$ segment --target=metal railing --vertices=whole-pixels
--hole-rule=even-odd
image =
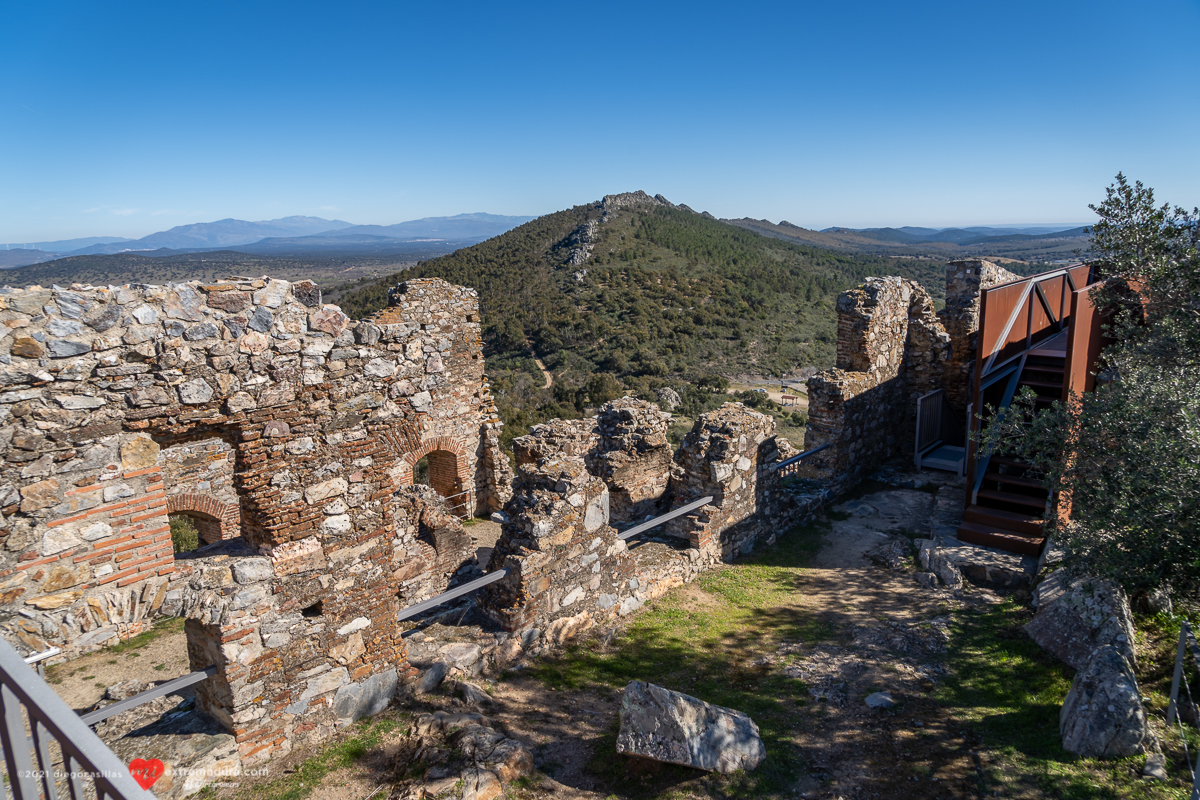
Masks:
[[[617,539],[626,540],[638,534],[658,526],[668,521],[700,508],[712,502],[713,496],[707,496],[665,514],[639,524],[634,527],[619,533]]]
[[[215,665],[165,682],[153,688],[112,704],[103,708],[81,715],[83,723],[90,726],[123,712],[130,710],[159,697],[172,693],[205,680],[218,672]]]
[[[460,597],[504,578],[508,573],[506,569],[501,569],[456,587],[434,597],[408,607],[399,612],[398,621],[408,619],[453,599]],[[618,539],[624,540],[658,526],[670,520],[700,508],[712,502],[713,496],[707,496],[672,511],[649,520],[618,534]]]
[[[781,472],[782,476],[785,477],[796,472],[801,461],[832,446],[832,443],[826,443],[770,466],[769,469],[772,472]]]
[[[914,460],[915,466],[919,469],[923,467],[923,459],[943,446],[962,447],[964,431],[957,415],[948,403],[944,389],[937,389],[922,396],[917,399],[917,412]],[[961,475],[962,467],[960,462],[959,472]]]
[[[57,800],[61,796],[57,783],[63,780],[71,800],[83,800],[90,783],[98,800],[154,800],[154,795],[139,786],[126,766],[88,726],[25,661],[9,643],[0,639],[0,734],[7,775],[7,787],[14,800]],[[51,758],[50,743],[56,741],[62,752],[61,760]]]
[[[1192,697],[1184,666],[1185,659],[1188,652],[1192,654],[1194,667],[1200,667],[1200,651],[1189,622],[1182,620],[1167,714],[1167,725],[1175,725],[1179,728],[1180,738],[1184,748],[1185,760],[1191,772],[1192,784],[1191,800],[1200,800],[1200,748],[1194,767],[1187,743],[1187,737],[1179,711],[1180,688],[1185,692],[1190,716],[1200,728],[1200,716]]]

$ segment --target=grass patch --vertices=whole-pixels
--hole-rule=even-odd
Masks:
[[[352,735],[330,746],[301,763],[294,772],[266,783],[248,787],[237,794],[238,800],[301,800],[312,794],[319,786],[321,780],[331,772],[354,764],[381,745],[384,736],[405,724],[405,718],[387,715],[381,715],[361,720],[354,726]]]
[[[554,689],[592,689],[609,692],[621,690],[630,680],[651,678],[657,684],[748,713],[759,725],[768,758],[755,772],[728,776],[704,775],[684,767],[613,757],[617,732],[615,726],[597,746],[589,770],[603,777],[614,791],[629,797],[671,797],[683,782],[698,781],[720,796],[751,797],[787,791],[804,769],[804,760],[793,734],[799,710],[809,699],[804,683],[754,661],[775,653],[780,643],[829,639],[835,630],[793,602],[805,571],[818,550],[829,523],[823,522],[794,529],[781,537],[776,548],[763,550],[731,567],[706,572],[692,585],[701,591],[676,591],[654,602],[606,649],[586,640],[571,646],[558,656],[533,665],[528,672]]]
[[[1140,776],[1145,756],[1107,761],[1078,758],[1062,749],[1059,733],[1059,713],[1073,677],[1073,670],[1044,653],[1021,629],[1031,616],[1030,610],[1010,601],[983,611],[955,614],[952,645],[946,662],[950,672],[934,695],[938,702],[953,715],[987,756],[979,764],[980,793],[1011,798],[1060,798],[1064,800],[1106,800],[1180,797],[1179,789],[1143,781]]]
[[[181,632],[184,628],[185,619],[176,617],[168,617],[157,623],[150,629],[108,648],[108,652],[115,653],[131,653],[144,647],[156,639],[164,635]]]

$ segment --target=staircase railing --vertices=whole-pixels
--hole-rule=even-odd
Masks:
[[[944,390],[938,389],[917,398],[917,415],[914,460],[917,469],[922,467],[922,458],[943,445],[960,446],[963,441],[963,429],[961,421],[948,402]]]
[[[71,800],[83,800],[89,784],[98,800],[153,800],[155,796],[139,787],[126,766],[88,726],[23,659],[11,645],[0,638],[0,739],[7,771],[7,786],[15,800],[56,800],[60,796],[56,781],[64,780]],[[56,740],[62,753],[61,761],[51,759],[50,744]]]

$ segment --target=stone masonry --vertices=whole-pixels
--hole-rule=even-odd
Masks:
[[[440,464],[438,493],[458,495],[452,503],[458,516],[499,510],[508,497],[509,471],[496,436],[499,425],[484,374],[476,292],[435,279],[407,281],[392,290],[390,308],[358,323],[321,301],[313,283],[240,278],[209,285],[0,289],[0,321],[8,332],[0,344],[0,431],[7,458],[0,466],[0,631],[28,653],[56,644],[71,652],[96,648],[141,631],[162,613],[185,616],[192,667],[218,666],[199,694],[201,707],[231,729],[247,764],[376,708],[408,670],[397,616],[400,606],[437,593],[465,557],[462,532],[426,490],[410,488],[413,465],[426,454]],[[236,507],[240,535],[179,558],[172,552],[167,516],[173,510],[234,520],[194,497]]]
[[[953,344],[952,354],[944,366],[943,386],[954,409],[965,422],[966,409],[972,393],[970,369],[974,362],[982,292],[991,287],[1021,279],[1017,275],[989,261],[977,259],[951,261],[947,268],[946,281],[946,306],[938,315]]]
[[[701,416],[670,463],[662,463],[657,433],[666,429],[670,416],[644,401],[626,398],[604,405],[596,418],[569,422],[556,420],[536,428],[532,434],[514,441],[520,464],[501,537],[495,546],[489,570],[508,569],[507,577],[484,589],[479,607],[507,631],[538,629],[553,643],[633,611],[712,566],[752,551],[759,541],[772,541],[776,533],[803,519],[822,500],[802,509],[782,491],[771,467],[792,453],[776,441],[773,419],[734,402]],[[631,497],[662,487],[655,506],[660,513],[710,495],[714,500],[695,512],[667,523],[665,541],[638,540],[629,548],[612,525],[613,497],[624,491]],[[649,440],[642,449],[614,431],[642,430]],[[640,511],[623,519],[623,529],[642,519]],[[609,469],[614,461],[627,471]],[[619,449],[607,450],[614,442],[622,443]]]
[[[809,420],[805,442],[807,449],[833,442],[835,453],[822,459],[839,475],[856,475],[868,471],[912,444],[913,430],[907,416],[917,397],[941,385],[942,365],[950,356],[950,340],[937,319],[929,295],[918,283],[897,277],[870,278],[859,287],[843,293],[838,299],[838,338],[836,366],[809,379]]]
[[[896,277],[874,278],[838,297],[837,366],[808,379],[810,404],[806,448],[833,442],[833,453],[821,455],[826,474],[849,478],[866,473],[893,456],[912,451],[917,398],[939,388],[944,389],[951,407],[964,423],[982,290],[1019,277],[987,260],[951,261],[946,272],[946,307],[937,313],[927,292],[915,282]]]

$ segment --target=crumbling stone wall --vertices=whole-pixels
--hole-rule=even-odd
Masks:
[[[780,454],[775,439],[775,423],[772,417],[750,410],[740,403],[726,403],[715,411],[701,415],[675,455],[676,475],[672,483],[672,506],[678,508],[706,496],[715,498],[695,513],[679,517],[667,524],[669,532],[688,541],[705,564],[731,559],[751,549],[767,519],[763,516],[755,517],[762,504],[761,473]]]
[[[821,457],[830,472],[840,475],[858,475],[912,446],[916,398],[941,386],[943,365],[950,355],[950,339],[937,319],[931,298],[918,283],[897,277],[869,278],[863,285],[843,293],[838,300],[838,355],[836,367],[809,378],[809,422],[806,432],[806,449],[832,442],[834,451]]]
[[[494,549],[488,572],[507,568],[507,577],[487,587],[482,606],[507,630],[521,630],[536,626],[542,628],[551,639],[563,639],[613,614],[630,599],[629,579],[634,569],[625,544],[609,524],[609,490],[602,480],[589,473],[582,458],[560,455],[523,468],[515,481],[513,497],[506,509],[507,522]]]
[[[600,408],[596,417],[579,420],[555,420],[532,427],[530,434],[514,439],[513,448],[518,468],[535,466],[542,461],[562,456],[582,458],[590,473],[602,479],[610,492],[609,508],[612,521],[617,524],[653,516],[663,508],[672,466],[672,451],[666,435],[672,417],[652,403],[632,397],[625,397],[606,403]]]
[[[479,606],[508,631],[540,628],[553,642],[628,613],[715,564],[751,551],[759,541],[772,541],[776,532],[802,520],[811,509],[800,509],[781,488],[772,466],[793,453],[777,443],[773,419],[734,402],[701,416],[674,458],[660,503],[678,507],[711,494],[714,500],[699,511],[667,523],[664,541],[639,540],[629,549],[611,525],[612,498],[622,489],[605,482],[614,478],[610,463],[628,464],[639,450],[620,435],[596,436],[597,430],[657,430],[667,414],[629,397],[602,407],[599,418],[569,423],[556,420],[515,441],[521,461],[502,532],[488,570],[507,569],[507,576],[484,590]],[[642,465],[658,465],[658,445],[652,438]],[[620,442],[623,449],[603,450],[603,441]],[[570,455],[554,451],[555,441],[573,449]],[[610,453],[621,454],[617,460],[598,457]],[[581,453],[580,443],[591,442],[591,449]]]
[[[975,358],[982,291],[995,286],[1022,278],[990,261],[978,259],[966,259],[950,262],[946,267],[946,304],[939,317],[952,342],[952,352],[944,366],[943,385],[953,408],[965,422],[965,413],[972,394],[970,370]]]
[[[642,520],[659,512],[666,492],[672,465],[672,448],[666,437],[672,415],[660,410],[657,405],[629,397],[607,402],[598,412],[595,427],[599,435],[596,446],[588,452],[589,470],[604,481],[610,492],[610,519],[616,524]]]
[[[514,438],[513,443],[514,459],[518,468],[536,464],[541,460],[560,456],[583,457],[596,448],[600,440],[596,417],[576,420],[566,420],[556,419],[533,426],[529,434]]]
[[[0,289],[0,320],[10,333],[0,340],[0,434],[7,455],[0,467],[0,631],[29,651],[55,644],[71,650],[94,648],[140,631],[159,613],[186,615],[194,667],[218,666],[204,707],[234,731],[243,758],[259,759],[322,726],[353,718],[365,705],[344,698],[377,695],[407,669],[396,617],[402,602],[438,592],[463,559],[462,525],[428,525],[430,516],[412,511],[411,465],[421,453],[437,450],[451,455],[463,490],[458,513],[484,513],[502,507],[506,460],[496,451],[498,423],[483,369],[476,293],[435,279],[405,282],[392,291],[390,308],[356,324],[334,306],[321,305],[315,285],[263,278],[199,285]],[[242,537],[220,545],[245,549],[197,558],[175,558],[167,525],[174,498],[197,493],[208,468],[191,462],[202,442],[227,442]],[[207,476],[215,498],[229,496],[224,466]]]

